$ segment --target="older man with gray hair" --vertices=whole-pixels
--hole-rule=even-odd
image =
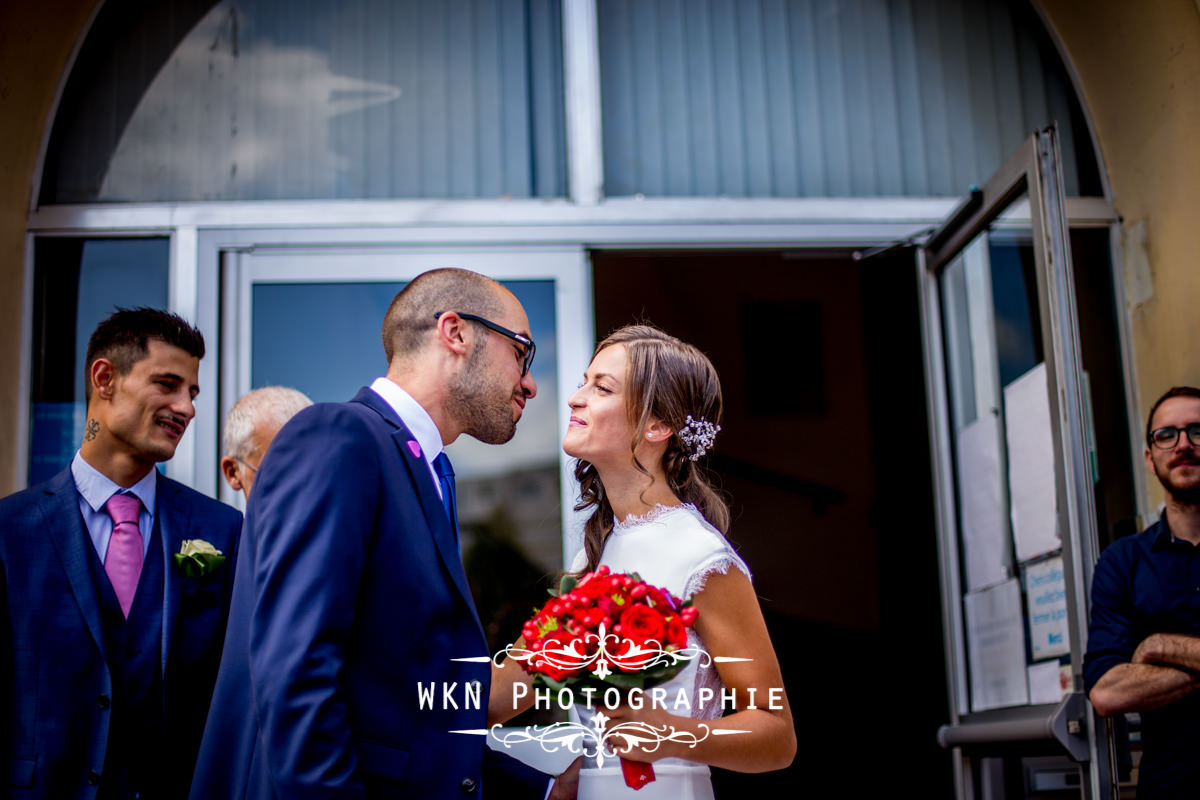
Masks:
[[[286,422],[299,411],[313,403],[301,391],[281,386],[267,386],[249,392],[237,401],[226,417],[223,439],[224,455],[220,463],[222,472],[229,486],[235,491],[242,491],[247,500],[260,463],[273,439]]]

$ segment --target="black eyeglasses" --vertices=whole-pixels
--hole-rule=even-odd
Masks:
[[[1181,432],[1185,432],[1188,439],[1193,446],[1200,446],[1200,423],[1192,423],[1182,428],[1174,426],[1166,426],[1152,431],[1148,442],[1161,449],[1170,449],[1176,446]]]
[[[532,364],[536,350],[536,345],[532,339],[524,335],[514,332],[487,319],[477,315],[459,312],[455,312],[460,318],[477,322],[489,329],[506,337],[524,346],[521,376],[523,377],[528,374]],[[435,313],[434,318],[439,318],[445,311]]]

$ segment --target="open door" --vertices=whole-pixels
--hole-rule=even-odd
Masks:
[[[918,258],[934,470],[951,721],[937,733],[942,746],[953,748],[958,797],[1116,797],[1105,723],[1094,714],[1083,693],[1082,666],[1086,640],[1088,592],[1097,544],[1094,453],[1088,378],[1082,367],[1075,296],[1056,130],[1052,128],[1034,134],[980,190],[976,190],[927,241]]]

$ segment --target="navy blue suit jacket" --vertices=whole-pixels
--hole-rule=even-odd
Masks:
[[[89,563],[91,543],[80,513],[75,483],[68,468],[47,482],[0,500],[0,629],[0,673],[3,740],[6,796],[25,798],[94,798],[98,790],[95,777],[104,767],[114,682],[106,657],[99,602]],[[167,770],[174,780],[169,796],[185,796],[205,720],[221,651],[241,522],[241,513],[159,474],[157,481],[155,518],[165,566],[161,647],[165,751],[170,753]],[[229,557],[221,569],[202,578],[183,577],[171,560],[186,539],[206,539]]]
[[[454,732],[485,729],[490,665],[453,660],[489,656],[452,530],[430,471],[415,439],[376,392],[363,388],[351,403],[318,404],[299,413],[278,433],[261,467],[251,493],[225,653],[193,786],[192,799],[375,797],[452,798],[481,795],[485,737]],[[420,702],[421,689],[434,691],[433,704]],[[481,702],[466,702],[468,686]]]

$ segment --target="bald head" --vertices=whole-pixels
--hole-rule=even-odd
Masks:
[[[492,279],[477,273],[457,268],[444,268],[423,273],[412,280],[393,300],[385,316],[382,328],[382,340],[389,366],[398,359],[403,361],[420,352],[430,340],[428,334],[436,325],[435,314],[446,311],[468,313],[490,318],[501,314],[504,307],[504,297],[510,294],[502,285]]]

